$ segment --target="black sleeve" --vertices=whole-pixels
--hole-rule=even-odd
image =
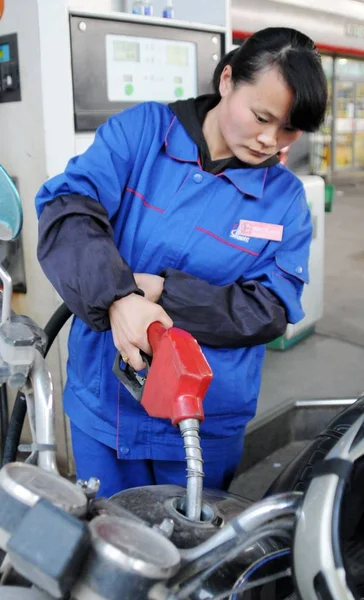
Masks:
[[[217,347],[244,347],[268,343],[284,333],[287,325],[287,320],[285,310],[277,297],[260,283],[256,281],[237,282],[227,286],[216,286],[183,272],[172,269],[167,269],[161,274],[165,279],[163,292],[159,302],[173,320],[175,326],[184,329],[193,335],[199,343]]]
[[[69,195],[56,198],[45,206],[39,221],[38,259],[45,274],[71,311],[78,316],[95,331],[102,331],[110,329],[108,309],[114,301],[132,293],[143,294],[138,288],[130,268],[120,255],[113,241],[113,231],[108,219],[107,211],[100,203],[86,196],[78,195]]]

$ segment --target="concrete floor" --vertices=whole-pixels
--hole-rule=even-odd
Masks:
[[[337,182],[337,192],[332,213],[325,214],[325,295],[324,316],[317,325],[315,333],[294,347],[283,352],[268,351],[264,367],[262,385],[256,420],[270,411],[298,399],[357,398],[364,390],[364,182],[353,185]]]

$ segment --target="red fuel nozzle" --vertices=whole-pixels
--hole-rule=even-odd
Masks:
[[[212,371],[199,345],[192,335],[180,329],[173,327],[169,329],[164,328],[160,323],[153,323],[148,330],[148,338],[153,351],[153,360],[145,381],[141,399],[141,403],[150,416],[170,419],[175,426],[184,419],[197,419],[203,422],[204,416],[202,402],[212,379]]]
[[[150,416],[168,419],[175,425],[179,425],[186,451],[187,473],[186,516],[192,520],[198,521],[201,517],[203,465],[199,436],[199,424],[204,418],[202,402],[213,377],[211,369],[196,340],[189,333],[174,327],[166,329],[159,323],[153,323],[148,330],[148,339],[153,351],[152,363],[144,353],[143,357],[148,364],[146,377],[138,374],[127,364],[124,370],[120,370],[120,354],[117,354],[113,368],[115,374],[136,400],[140,402]]]

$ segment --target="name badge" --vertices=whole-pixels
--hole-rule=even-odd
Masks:
[[[281,241],[283,236],[283,226],[275,224],[252,221],[244,220],[240,220],[238,231],[239,235],[255,238],[257,238],[274,241]]]

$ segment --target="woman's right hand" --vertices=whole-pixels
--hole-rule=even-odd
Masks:
[[[149,301],[145,297],[135,294],[131,294],[114,302],[109,309],[109,315],[114,344],[122,357],[127,358],[127,362],[137,371],[144,369],[145,365],[139,351],[142,350],[147,354],[152,355],[152,350],[148,342],[147,331],[150,325],[154,322],[159,322],[167,328],[173,327],[173,322],[161,306]]]

